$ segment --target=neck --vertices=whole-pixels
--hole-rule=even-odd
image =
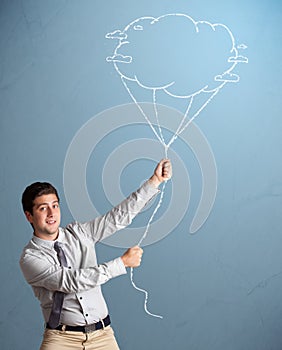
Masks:
[[[38,232],[34,231],[34,235],[39,238],[44,240],[53,241],[57,239],[59,234],[59,230],[58,228],[57,232],[50,234],[52,233],[46,233]]]

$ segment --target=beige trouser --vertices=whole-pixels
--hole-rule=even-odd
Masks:
[[[62,331],[46,329],[44,333],[43,340],[41,345],[40,350],[119,350],[119,348],[115,338],[113,330],[110,325],[103,329],[99,330],[89,333],[76,332],[70,331]]]

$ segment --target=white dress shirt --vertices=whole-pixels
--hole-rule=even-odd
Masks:
[[[107,317],[108,311],[100,286],[112,278],[126,273],[125,267],[120,257],[102,264],[98,264],[95,251],[95,244],[119,230],[129,225],[134,217],[140,212],[150,199],[160,192],[147,181],[142,187],[106,214],[86,223],[73,223],[64,228],[59,227],[59,234],[57,240],[63,244],[63,249],[67,258],[68,267],[61,267],[54,246],[55,241],[44,240],[34,236],[24,249],[20,261],[20,266],[27,282],[32,286],[35,296],[39,299],[45,321],[48,322],[52,306],[54,290],[66,293],[64,300],[60,323],[75,326],[90,324]]]

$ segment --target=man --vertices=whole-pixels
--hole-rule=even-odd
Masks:
[[[69,350],[73,349],[104,350],[119,350],[111,325],[107,307],[101,291],[101,285],[112,278],[126,273],[126,267],[136,267],[140,265],[143,251],[138,245],[130,248],[120,257],[102,264],[97,263],[94,245],[98,242],[130,224],[133,218],[139,213],[149,200],[159,192],[158,186],[171,177],[171,162],[166,158],[159,163],[150,179],[138,190],[106,214],[86,223],[73,223],[64,228],[60,228],[60,214],[59,197],[57,191],[51,184],[37,182],[27,187],[22,196],[22,203],[25,216],[34,229],[33,237],[23,251],[20,261],[20,265],[25,278],[32,287],[35,295],[40,301],[46,326],[40,350]]]

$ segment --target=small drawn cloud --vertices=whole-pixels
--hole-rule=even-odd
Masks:
[[[229,63],[235,63],[233,62],[240,63],[248,63],[248,58],[244,56],[240,55],[236,56],[238,57],[229,57],[228,60]]]
[[[221,75],[217,75],[214,79],[216,80],[214,81],[223,82],[232,82],[237,83],[240,79],[240,78],[237,74],[233,74],[225,72],[225,73]]]
[[[107,62],[112,62],[127,63],[131,63],[132,61],[132,57],[130,56],[126,56],[119,54],[112,56],[108,56],[106,59]]]
[[[141,25],[136,25],[135,27],[134,25],[134,30],[138,30],[136,31],[140,30],[139,31],[143,30],[143,26]]]
[[[106,38],[111,39],[118,39],[122,40],[127,38],[127,34],[126,34],[119,30],[114,30],[116,31],[112,32],[106,34]]]
[[[239,49],[244,49],[242,50],[247,49],[247,46],[245,44],[241,44],[236,47]]]

